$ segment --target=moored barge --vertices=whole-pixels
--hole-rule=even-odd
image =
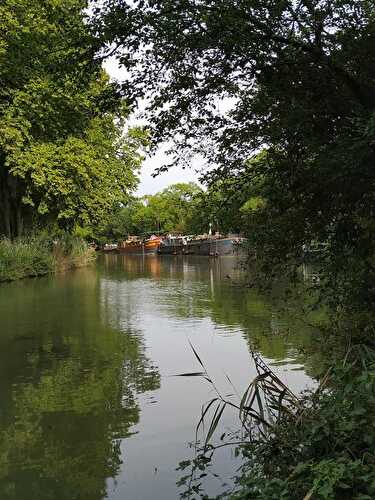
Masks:
[[[160,245],[161,241],[159,237],[153,235],[149,238],[144,240],[139,240],[134,238],[119,243],[116,250],[117,253],[122,254],[142,255],[147,254],[156,254]]]
[[[237,236],[233,237],[217,237],[195,238],[187,236],[183,236],[175,237],[171,236],[162,240],[158,249],[158,254],[177,255],[193,255],[212,256],[233,255],[237,255],[242,243],[244,239]]]

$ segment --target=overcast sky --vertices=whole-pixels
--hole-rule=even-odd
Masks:
[[[153,194],[163,189],[172,184],[179,182],[189,182],[191,181],[198,182],[199,175],[196,171],[202,166],[198,158],[193,161],[190,169],[183,169],[180,167],[174,167],[167,172],[161,174],[154,178],[152,177],[152,173],[159,167],[167,162],[167,158],[164,152],[166,148],[162,146],[155,155],[146,159],[141,170],[140,182],[136,195]],[[104,67],[111,77],[119,81],[125,80],[125,71],[119,67],[115,58],[111,58],[104,63]],[[136,114],[131,120],[137,121]]]

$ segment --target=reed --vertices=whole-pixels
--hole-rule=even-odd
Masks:
[[[220,395],[195,350],[195,354],[202,367],[201,375],[210,383],[218,395],[203,406],[197,430],[204,430],[206,420],[208,424],[202,444],[196,438],[194,458],[180,463],[179,469],[189,473],[181,477],[178,484],[184,488],[180,498],[206,498],[202,481],[212,465],[215,451],[223,446],[232,446],[237,454],[242,454],[244,461],[235,478],[235,485],[225,489],[218,498],[229,498],[237,500],[254,499],[263,500],[276,499],[295,500],[326,499],[355,499],[362,500],[375,498],[375,429],[373,425],[375,410],[375,351],[365,345],[356,345],[349,349],[343,361],[330,369],[322,379],[317,390],[295,396],[269,368],[257,353],[253,353],[257,375],[238,402]],[[239,430],[228,437],[223,433],[219,441],[214,442],[213,438],[225,409],[230,406],[239,411]]]
[[[86,266],[87,265],[95,260],[96,256],[95,250],[88,245],[82,238],[69,234],[65,234],[54,242],[53,251],[54,264],[55,270],[60,272],[68,269],[72,269]]]
[[[95,259],[95,251],[83,240],[77,237],[69,235],[62,235],[58,240],[43,234],[19,238],[12,241],[5,238],[0,239],[0,282],[12,281],[23,278],[41,276],[87,265]]]
[[[192,460],[186,460],[180,463],[178,470],[184,470],[189,468],[189,472],[180,478],[178,485],[186,488],[181,494],[181,498],[194,498],[194,495],[204,493],[202,486],[201,479],[207,475],[208,468],[211,466],[215,452],[222,447],[234,447],[237,451],[258,438],[267,439],[272,433],[275,427],[281,420],[285,414],[296,420],[301,416],[304,408],[299,399],[266,364],[257,352],[253,351],[252,355],[257,373],[256,377],[251,381],[243,395],[239,395],[228,375],[225,375],[234,393],[223,395],[208,372],[202,360],[194,346],[189,342],[194,355],[201,367],[201,371],[177,374],[177,376],[190,377],[201,377],[210,384],[215,394],[214,398],[203,404],[201,414],[196,427],[195,444],[194,443],[195,455]],[[214,436],[223,417],[224,413],[228,409],[236,411],[239,418],[238,431],[230,434],[222,433],[219,439],[214,442]],[[199,440],[199,435],[203,435],[203,440]]]
[[[11,241],[4,238],[0,240],[0,281],[10,281],[26,277],[32,277],[45,275],[53,271],[54,265],[54,261],[50,245],[45,239],[34,237],[22,238],[15,241]]]
[[[228,395],[223,395],[209,374],[204,364],[193,345],[190,343],[193,352],[203,371],[178,374],[177,376],[190,377],[201,377],[209,383],[217,395],[202,406],[202,412],[196,428],[196,442],[198,443],[198,431],[205,433],[204,444],[198,449],[203,453],[213,448],[211,441],[224,412],[228,408],[236,410],[238,414],[241,427],[249,438],[253,432],[260,433],[264,438],[271,431],[274,425],[278,423],[284,414],[292,415],[297,419],[303,410],[303,406],[298,398],[282,381],[263,360],[257,352],[253,351],[252,356],[257,373],[256,377],[252,380],[242,396],[238,395],[229,377],[226,377],[234,392]],[[328,378],[324,377],[317,391],[321,391]],[[206,422],[209,418],[208,430],[205,434]]]

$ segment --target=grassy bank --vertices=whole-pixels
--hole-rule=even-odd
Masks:
[[[0,282],[11,281],[23,278],[42,276],[51,273],[84,266],[95,259],[95,252],[82,239],[67,235],[56,240],[43,236],[35,236],[22,238],[12,241],[5,239],[0,239]]]

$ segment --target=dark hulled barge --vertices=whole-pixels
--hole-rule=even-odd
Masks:
[[[178,237],[171,236],[162,240],[158,249],[158,253],[163,255],[191,255],[212,256],[237,255],[244,240],[245,239],[238,236],[228,237],[213,236],[203,237],[177,236]]]

